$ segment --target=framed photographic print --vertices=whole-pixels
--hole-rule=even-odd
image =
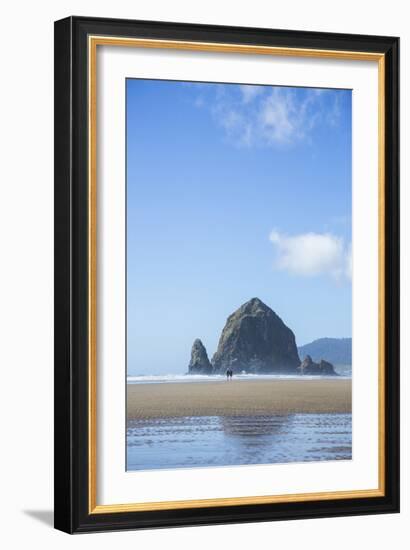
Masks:
[[[55,527],[69,533],[395,512],[399,511],[399,251],[398,38],[72,17],[55,23]]]

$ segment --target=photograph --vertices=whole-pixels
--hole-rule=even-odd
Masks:
[[[345,89],[126,78],[126,471],[230,467],[330,461],[351,461],[354,456],[352,441],[352,384],[354,369],[352,363],[352,89]]]

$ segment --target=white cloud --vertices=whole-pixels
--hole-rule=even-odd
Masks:
[[[258,96],[263,93],[264,89],[264,87],[263,86],[251,85],[240,85],[239,88],[242,95],[242,102],[246,104],[247,104],[251,102]]]
[[[347,278],[351,280],[352,276],[352,249],[351,245],[350,245],[347,251],[346,258],[346,265],[345,274]]]
[[[260,146],[264,147],[291,146],[303,140],[309,140],[313,129],[319,125],[337,126],[341,111],[339,99],[337,95],[333,98],[334,91],[315,89],[298,89],[286,87],[279,87],[248,85],[233,86],[225,85],[215,89],[208,105],[217,124],[223,128],[230,142],[240,147]]]
[[[328,275],[337,281],[345,279],[351,279],[351,246],[346,246],[342,238],[328,233],[306,233],[293,236],[282,234],[277,231],[272,231],[269,238],[276,250],[276,260],[274,265],[276,269],[283,270],[295,275],[311,277],[321,275]]]
[[[337,93],[334,97],[333,103],[327,114],[327,122],[328,122],[330,126],[337,126],[340,120],[341,114],[340,96]]]
[[[269,143],[288,143],[302,139],[313,124],[313,120],[307,116],[307,107],[313,101],[310,91],[305,99],[297,101],[291,90],[280,88],[274,88],[268,96],[262,102],[259,114],[259,120],[261,127],[262,134]]]

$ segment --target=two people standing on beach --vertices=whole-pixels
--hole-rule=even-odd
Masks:
[[[231,369],[227,369],[226,373],[227,381],[231,380],[233,376],[233,370]]]

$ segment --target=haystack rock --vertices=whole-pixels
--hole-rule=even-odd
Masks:
[[[319,363],[313,361],[310,355],[307,355],[303,361],[298,369],[300,374],[305,375],[311,375],[338,376],[334,369],[332,364],[322,359]]]
[[[212,361],[215,373],[224,373],[229,367],[235,373],[243,372],[260,374],[279,373],[291,373],[296,374],[300,362],[293,332],[287,327],[276,313],[258,298],[253,298],[228,317],[220,338],[217,350],[213,357]]]
[[[208,375],[212,373],[213,368],[209,360],[206,349],[205,347],[200,339],[196,339],[193,344],[191,352],[191,358],[188,369],[188,374],[203,374]]]

